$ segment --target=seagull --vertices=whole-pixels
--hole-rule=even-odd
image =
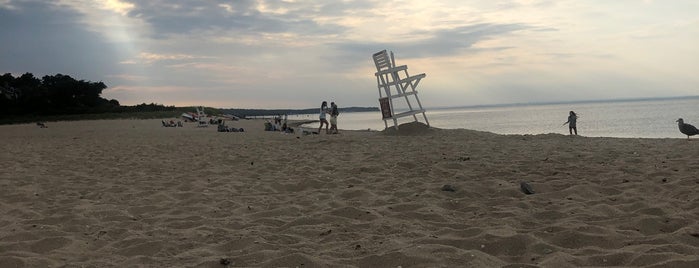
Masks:
[[[688,140],[690,136],[691,136],[699,134],[699,129],[698,129],[694,126],[689,124],[685,124],[682,118],[680,118],[675,122],[678,122],[678,125],[680,132],[688,136]]]

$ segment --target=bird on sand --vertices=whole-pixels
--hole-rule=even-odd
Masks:
[[[678,122],[678,125],[680,132],[688,136],[688,140],[690,136],[691,136],[699,134],[699,129],[692,125],[684,123],[683,119],[681,118],[680,118],[675,122]]]

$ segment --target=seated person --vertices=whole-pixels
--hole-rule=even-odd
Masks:
[[[286,123],[283,123],[282,128],[281,126],[281,131],[285,132],[286,133],[294,133],[294,129],[290,127],[288,127]]]
[[[276,126],[270,122],[268,121],[266,122],[265,123],[265,131],[276,131],[278,130]]]

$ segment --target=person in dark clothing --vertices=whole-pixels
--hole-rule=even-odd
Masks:
[[[331,102],[330,115],[331,116],[330,121],[330,134],[337,134],[339,133],[337,127],[337,118],[339,114],[338,108],[336,104],[337,103]]]
[[[575,112],[574,111],[570,111],[568,118],[568,121],[563,124],[568,124],[569,128],[569,132],[572,136],[574,131],[575,134],[574,135],[578,135],[577,132],[577,125],[576,127],[577,116]]]

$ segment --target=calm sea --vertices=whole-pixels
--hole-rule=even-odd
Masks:
[[[579,135],[594,137],[666,138],[687,138],[678,131],[676,120],[681,117],[688,123],[699,127],[699,96],[680,99],[588,102],[580,103],[494,106],[482,107],[439,108],[427,109],[427,118],[431,126],[446,129],[468,129],[486,131],[501,134],[540,134],[553,133],[568,134],[568,127],[563,125],[571,109],[578,114],[577,126]],[[361,112],[359,113],[341,113],[338,119],[339,129],[358,130],[384,130],[384,123],[379,112]],[[317,115],[296,115],[288,118],[299,120],[317,119]],[[398,124],[412,121],[412,117],[401,118]],[[318,127],[318,123],[303,125],[310,128]],[[424,122],[420,114],[418,120]]]

